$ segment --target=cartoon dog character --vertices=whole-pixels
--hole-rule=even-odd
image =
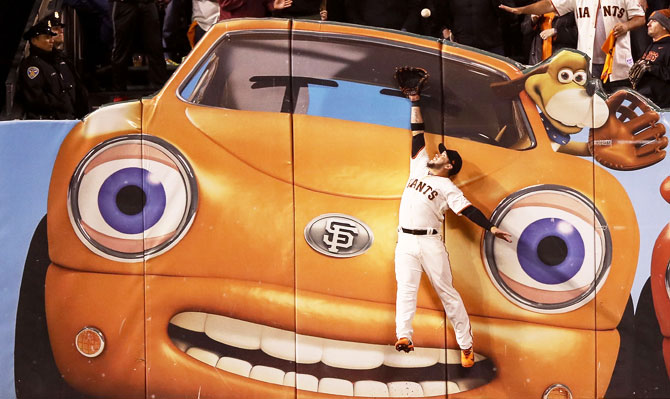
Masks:
[[[493,87],[503,95],[514,95],[523,88],[540,109],[542,118],[554,150],[578,156],[593,156],[603,165],[614,169],[629,170],[645,167],[658,162],[664,158],[667,138],[663,137],[665,130],[664,126],[656,123],[659,119],[658,113],[651,109],[646,99],[630,91],[618,91],[607,100],[598,79],[589,78],[589,60],[587,56],[575,50],[563,49],[544,62],[531,69],[521,78]],[[569,136],[580,132],[585,128],[590,128],[589,142],[571,142]]]

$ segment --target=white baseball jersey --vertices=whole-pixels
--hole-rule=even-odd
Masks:
[[[428,174],[429,169],[426,164],[429,158],[424,146],[410,162],[410,176],[403,192],[399,210],[399,226],[408,229],[435,229],[440,232],[445,212],[450,209],[458,214],[471,204],[464,196],[461,190],[449,179],[444,177],[434,176]]]
[[[396,334],[398,338],[405,337],[411,339],[413,333],[412,321],[416,311],[417,298],[422,272],[425,271],[443,306],[446,314],[453,326],[457,342],[462,350],[472,347],[473,339],[468,315],[461,297],[453,286],[449,257],[440,234],[416,235],[403,233],[399,231],[395,254],[395,271],[397,283],[396,308]],[[410,160],[410,176],[402,195],[399,213],[400,227],[408,229],[434,229],[440,233],[445,211],[450,208],[458,214],[471,204],[459,189],[448,178],[429,175],[427,165],[428,157],[425,146]]]
[[[602,15],[606,34],[607,36],[617,23],[625,22],[636,16],[645,16],[644,10],[639,6],[638,0],[550,0],[558,15],[564,15],[570,12],[574,12],[578,31],[578,49],[593,58],[597,19]],[[625,36],[617,38],[615,46],[612,73],[609,80],[616,81],[628,78],[628,72],[634,61],[632,57],[629,31]]]

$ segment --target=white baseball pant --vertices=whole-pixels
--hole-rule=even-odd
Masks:
[[[411,338],[413,333],[412,322],[416,309],[418,291],[421,278],[422,270],[424,270],[442,303],[447,317],[453,326],[457,342],[461,349],[471,348],[473,340],[469,318],[462,299],[452,284],[452,277],[449,259],[441,235],[415,235],[399,232],[395,255],[395,271],[397,283],[396,312],[396,334],[398,338],[404,337]]]

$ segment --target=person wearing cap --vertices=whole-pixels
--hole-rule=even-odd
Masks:
[[[643,95],[649,98],[657,105],[662,108],[666,108],[670,107],[670,9],[656,10],[652,13],[647,24],[647,34],[652,38],[652,43],[647,47],[642,56],[631,69],[630,77],[633,88]]]
[[[139,38],[148,60],[148,76],[151,87],[157,89],[163,85],[169,76],[166,66],[161,37],[161,30],[158,7],[155,0],[112,0],[112,13],[114,40],[111,59],[112,67],[112,90],[119,92],[127,90],[128,74],[127,70],[132,57],[136,39]],[[162,0],[165,4],[169,0]]]
[[[634,62],[631,51],[630,36],[630,31],[644,25],[644,11],[637,0],[540,0],[534,3],[521,7],[511,7],[501,4],[499,8],[514,14],[532,14],[541,15],[552,11],[560,15],[564,15],[570,12],[574,12],[578,34],[578,49],[591,57],[591,69],[594,76],[599,76],[605,84],[605,89],[611,92],[621,87],[629,86],[628,73]]]
[[[54,11],[43,18],[43,21],[47,21],[50,23],[51,29],[56,35],[54,38],[54,48],[60,51],[64,51],[64,24],[62,20],[62,13],[58,11]]]
[[[77,109],[76,101],[76,90],[63,76],[68,74],[67,64],[59,62],[53,50],[56,33],[52,31],[49,20],[44,20],[31,27],[23,36],[30,44],[29,55],[20,63],[17,95],[20,102],[28,119],[74,119],[83,117],[88,110]]]
[[[396,307],[396,337],[395,350],[409,352],[414,350],[412,322],[416,312],[417,298],[422,272],[426,273],[442,304],[446,315],[454,329],[456,340],[461,350],[461,366],[468,368],[474,365],[473,337],[469,318],[461,296],[453,286],[450,262],[442,236],[442,225],[444,221],[444,213],[450,209],[458,215],[463,215],[498,238],[511,242],[511,234],[495,226],[479,209],[472,205],[452,180],[462,167],[462,159],[456,150],[449,150],[440,142],[437,154],[431,159],[427,153],[424,136],[424,123],[420,108],[420,93],[406,93],[411,103],[410,119],[412,136],[410,167],[410,174],[401,197],[399,212],[398,238],[395,253],[395,272],[397,284]]]

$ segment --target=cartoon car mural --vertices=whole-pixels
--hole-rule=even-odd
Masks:
[[[155,97],[101,108],[80,122],[62,143],[52,174],[47,212],[49,258],[44,297],[50,347],[59,373],[74,390],[87,396],[113,398],[241,398],[407,397],[520,398],[557,394],[575,397],[605,397],[616,364],[620,340],[618,332],[635,274],[639,245],[638,224],[626,191],[608,171],[591,160],[555,151],[533,97],[523,90],[502,96],[500,87],[524,77],[523,66],[472,49],[397,32],[326,23],[279,20],[234,20],[217,24]],[[443,235],[452,261],[454,281],[471,315],[477,363],[470,371],[459,367],[455,340],[436,296],[424,280],[419,296],[414,339],[418,349],[409,356],[393,351],[395,295],[393,260],[399,198],[407,176],[410,137],[408,103],[394,87],[393,69],[402,65],[422,66],[432,75],[422,103],[430,147],[441,141],[462,153],[465,165],[455,181],[475,204],[514,236],[514,244],[499,243],[465,220],[448,214]],[[658,139],[651,152],[664,155],[661,128],[644,137]]]

